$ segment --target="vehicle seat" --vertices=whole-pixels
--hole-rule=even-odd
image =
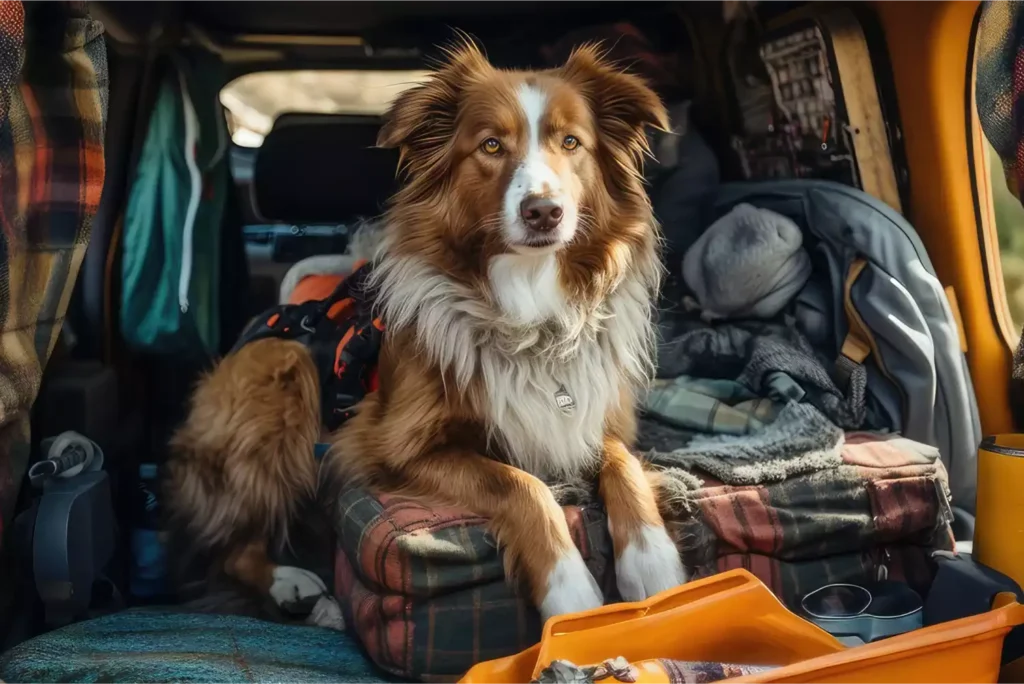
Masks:
[[[346,255],[320,255],[306,258],[296,263],[286,272],[280,287],[279,304],[296,304],[328,297],[346,276],[352,273],[359,262],[357,257]]]
[[[168,609],[136,609],[77,623],[26,641],[0,657],[0,682],[72,681],[77,682],[386,682],[393,681],[373,666],[354,637],[324,628],[279,624],[241,616],[190,613]]]
[[[398,151],[374,147],[381,121],[375,117],[340,115],[289,113],[279,117],[257,153],[253,173],[253,193],[256,212],[263,220],[302,225],[315,224],[351,224],[361,217],[370,218],[378,215],[397,185]]]
[[[395,150],[375,148],[380,122],[376,117],[292,113],[280,116],[257,154],[253,170],[252,193],[255,212],[264,221],[294,225],[335,224],[354,232],[363,221],[377,217],[396,188],[398,154]],[[278,303],[287,303],[297,296],[303,301],[328,295],[342,278],[350,273],[355,259],[343,254],[330,253],[306,257],[293,265],[280,282]],[[297,236],[288,238],[297,241],[309,238]]]

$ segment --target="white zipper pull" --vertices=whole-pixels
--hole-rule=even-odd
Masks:
[[[199,136],[199,122],[188,89],[187,83],[183,70],[179,68],[178,73],[182,99],[185,134],[184,149],[184,156],[191,180],[189,201],[186,213],[182,239],[181,270],[179,275],[178,292],[179,307],[182,313],[189,312],[189,293],[193,264],[194,234],[195,225],[202,189],[202,175],[196,162],[196,152]]]

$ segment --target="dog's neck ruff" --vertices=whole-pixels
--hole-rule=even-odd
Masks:
[[[653,329],[651,321],[651,277],[639,264],[602,301],[588,303],[571,300],[561,291],[555,255],[503,255],[493,258],[489,271],[491,297],[457,282],[416,256],[385,254],[373,274],[374,284],[379,288],[378,305],[389,333],[411,328],[424,355],[457,386],[446,386],[446,392],[466,392],[481,386],[483,396],[472,394],[487,425],[489,439],[516,465],[540,477],[567,477],[595,464],[604,435],[606,416],[624,401],[631,402],[636,390],[648,382],[653,370]]]

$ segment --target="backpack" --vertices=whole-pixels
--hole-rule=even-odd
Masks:
[[[377,389],[376,365],[385,327],[373,312],[373,301],[365,285],[373,266],[365,262],[340,282],[331,294],[322,299],[295,304],[283,304],[271,308],[259,315],[242,334],[230,352],[234,353],[243,346],[259,339],[272,338],[297,340],[308,348],[318,372],[321,395],[321,424],[332,433],[352,416],[356,406],[365,395]]]
[[[815,306],[830,324],[823,339],[815,341],[819,350],[836,359],[835,376],[841,383],[857,365],[866,368],[868,399],[890,428],[911,439],[938,447],[949,476],[954,505],[973,514],[975,509],[977,448],[982,438],[977,403],[965,356],[966,345],[952,307],[953,293],[941,285],[919,236],[902,216],[882,201],[851,187],[824,180],[781,180],[768,182],[723,184],[717,191],[715,213],[720,217],[738,204],[747,203],[785,215],[797,223],[804,232],[804,246],[811,255],[815,274],[797,299],[796,306]]]

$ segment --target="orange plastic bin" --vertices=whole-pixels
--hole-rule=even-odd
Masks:
[[[847,648],[820,628],[788,611],[758,579],[745,570],[735,570],[684,585],[641,602],[605,606],[596,610],[550,619],[545,625],[540,643],[520,654],[476,665],[460,680],[467,683],[488,682],[494,684],[531,681],[553,660],[567,660],[578,665],[589,665],[620,656],[638,667],[639,682],[669,682],[668,674],[657,660],[702,661],[774,666],[778,669],[729,680],[733,682],[997,682],[1003,639],[1010,629],[1024,622],[1024,608],[1009,594],[1000,596],[991,612],[934,626],[856,648]]]

